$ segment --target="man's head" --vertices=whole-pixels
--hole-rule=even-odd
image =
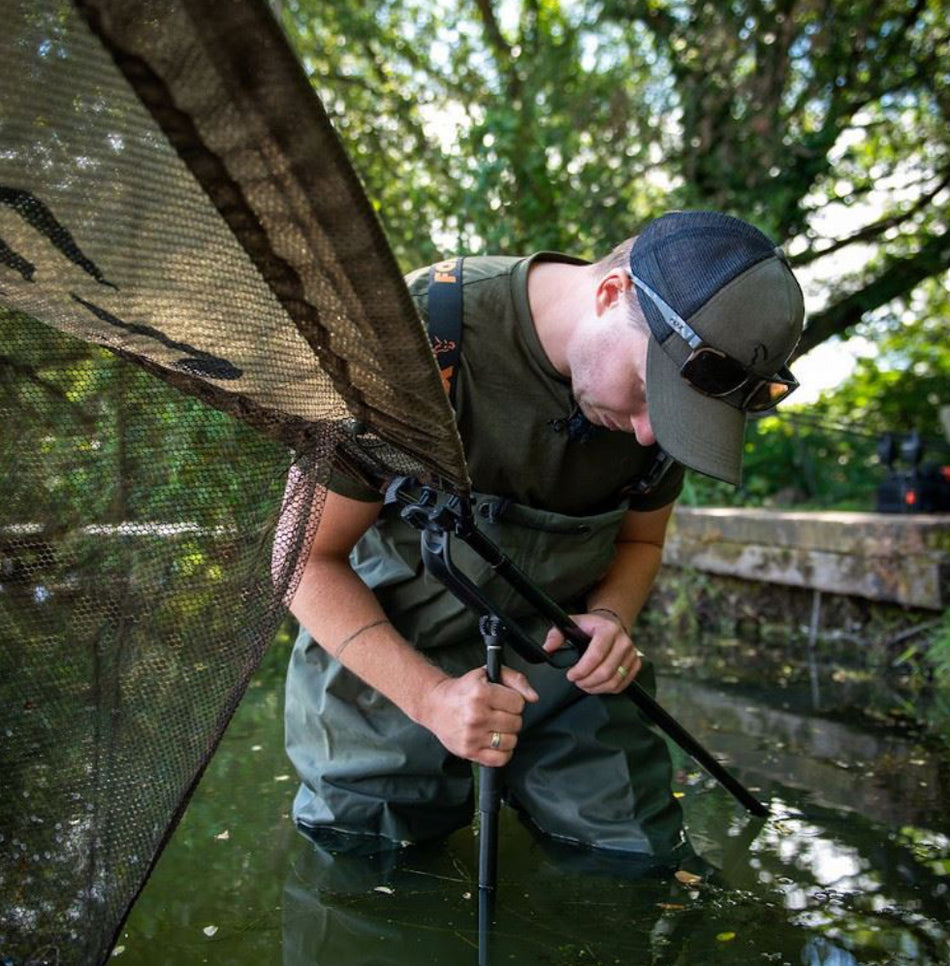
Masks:
[[[664,450],[688,467],[737,485],[740,481],[744,430],[747,413],[767,409],[797,384],[785,366],[800,337],[804,315],[802,294],[783,254],[764,234],[743,221],[717,212],[672,212],[655,220],[639,235],[596,264],[598,310],[609,305],[609,315],[626,317],[629,331],[620,338],[636,363],[629,400],[624,401],[626,424],[612,428],[634,429],[641,444],[654,436]],[[611,425],[613,409],[602,402],[610,392],[619,400],[614,361],[601,354],[603,384],[590,372],[577,397],[597,421]]]

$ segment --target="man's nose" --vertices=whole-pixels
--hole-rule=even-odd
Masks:
[[[648,414],[645,414],[637,416],[631,417],[631,425],[637,441],[640,446],[648,446],[652,445],[656,442],[656,438],[652,428]]]

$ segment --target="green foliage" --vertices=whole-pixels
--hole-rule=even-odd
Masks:
[[[405,270],[455,249],[471,252],[564,247],[588,256],[629,236],[632,219],[645,219],[660,203],[662,192],[646,176],[654,162],[649,152],[660,120],[655,104],[644,103],[638,95],[653,85],[648,41],[642,28],[633,39],[608,25],[591,34],[595,14],[570,15],[557,3],[525,4],[512,42],[486,6],[482,15],[469,4],[423,5],[410,0],[373,4],[315,3],[304,0],[286,6],[285,24],[382,218]],[[619,44],[605,43],[616,34]]]
[[[944,688],[950,688],[950,608],[944,611],[942,621],[931,636],[927,653],[928,662],[931,666],[936,682]]]
[[[946,339],[947,316],[950,312],[950,294],[940,281],[932,280],[921,287],[919,297],[906,312],[887,317],[874,324],[876,354],[873,358],[859,360],[856,370],[846,385],[836,392],[827,395],[815,405],[814,410],[830,417],[856,423],[878,433],[886,429],[909,430],[913,428],[930,437],[942,437],[938,411],[939,405],[950,404],[950,344]]]
[[[929,278],[944,279],[950,259],[946,230],[950,193],[950,59],[947,0],[865,0],[802,6],[786,2],[650,0],[609,0],[583,5],[550,0],[450,2],[433,6],[414,0],[387,0],[383,3],[293,0],[282,5],[284,23],[358,168],[406,271],[441,253],[562,249],[588,257],[602,254],[656,213],[673,206],[715,207],[750,219],[788,246],[797,265],[812,266],[827,303],[812,315],[800,350],[868,323],[875,311],[909,295]],[[864,251],[861,270],[845,274],[829,253]]]
[[[877,438],[869,434],[850,432],[849,427],[792,413],[784,413],[751,423],[747,431],[742,487],[737,488],[694,474],[688,476],[682,500],[688,505],[730,505],[761,506],[792,505],[803,508],[870,511],[874,509],[876,491],[885,474],[878,461],[876,450]]]
[[[847,382],[804,413],[872,435],[828,431],[812,421],[768,418],[749,426],[745,487],[737,492],[708,479],[690,478],[684,499],[696,503],[800,501],[815,506],[869,507],[882,472],[875,465],[873,433],[913,427],[939,437],[935,406],[950,401],[950,350],[941,332],[949,310],[946,227],[950,193],[950,63],[947,0],[885,0],[801,6],[780,1],[607,0],[583,5],[553,0],[452,0],[435,6],[416,0],[287,0],[279,5],[285,28],[367,188],[404,270],[456,251],[524,251],[551,248],[597,257],[658,212],[673,206],[714,206],[750,218],[787,245],[795,263],[815,274],[812,289],[824,306],[811,314],[803,349],[857,329],[878,347]],[[198,403],[139,406],[141,374],[93,363],[97,350],[76,348],[71,366],[53,373],[43,370],[55,334],[46,333],[18,358],[0,358],[1,387],[13,412],[31,411],[46,463],[42,488],[15,479],[9,499],[33,506],[81,495],[93,520],[159,519],[193,483],[196,469],[181,456],[215,436],[241,433],[227,418],[197,419]],[[211,527],[226,506],[239,513],[245,495],[234,473],[215,467],[216,500],[195,509]],[[117,485],[93,486],[93,468],[107,456]],[[128,463],[145,439],[164,454],[163,461]],[[836,254],[863,253],[859,269],[846,273],[833,266]],[[72,420],[95,430],[75,435],[61,430]],[[15,380],[41,393],[27,401]],[[37,144],[38,164],[56,144]]]
[[[868,509],[883,473],[874,456],[878,432],[913,428],[939,437],[935,405],[949,400],[950,351],[939,333],[948,312],[946,227],[950,198],[950,54],[947,0],[882,0],[802,6],[783,2],[652,0],[603,0],[594,4],[569,4],[556,0],[450,2],[433,7],[415,0],[345,3],[340,0],[293,0],[283,5],[284,23],[356,164],[406,271],[442,253],[558,249],[598,257],[652,216],[672,206],[715,207],[750,219],[786,245],[796,265],[808,271],[815,303],[800,350],[857,331],[878,347],[846,383],[803,411],[810,419],[769,418],[749,426],[744,487],[739,491],[698,476],[688,480],[684,499],[691,503],[783,503]],[[830,431],[817,423],[845,426],[857,432]]]
[[[255,516],[260,508],[248,506],[243,477],[224,461],[210,463],[202,454],[254,451],[264,446],[258,434],[238,421],[160,383],[153,376],[99,348],[70,339],[56,330],[0,309],[0,336],[8,354],[0,356],[0,409],[14,419],[18,437],[8,440],[9,452],[27,436],[35,439],[37,451],[29,466],[8,475],[4,518],[18,523],[55,517],[58,506],[72,506],[83,520],[97,523],[180,522],[180,508],[189,505],[189,523],[209,528]]]

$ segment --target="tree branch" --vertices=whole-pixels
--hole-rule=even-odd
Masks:
[[[396,116],[400,118],[415,142],[421,155],[429,157],[444,176],[451,177],[450,172],[441,150],[431,143],[422,123],[414,115],[415,102],[401,92],[401,85],[393,82],[382,57],[377,54],[370,41],[363,42],[364,51],[372,67],[373,72],[383,88],[389,87],[393,89],[392,97]],[[378,96],[382,99],[385,95],[381,92]]]
[[[400,36],[394,39],[394,52],[404,58],[411,67],[432,79],[446,91],[464,103],[469,103],[471,99],[472,89],[463,82],[463,78],[446,75],[434,68],[430,59],[426,56],[422,56],[417,48]]]
[[[866,226],[854,233],[820,250],[814,250],[803,253],[790,259],[791,264],[796,267],[809,264],[818,259],[858,242],[866,242],[878,237],[891,228],[899,226],[927,207],[936,195],[950,184],[950,173],[948,173],[930,190],[905,211],[890,215]]]
[[[491,4],[491,0],[474,0],[479,11],[490,45],[494,50],[498,60],[507,63],[512,59],[512,48],[503,35]]]
[[[950,231],[939,235],[931,236],[916,254],[903,258],[892,259],[878,276],[863,288],[844,297],[810,318],[792,358],[797,358],[834,335],[840,335],[859,322],[865,314],[897,298],[907,294],[920,282],[950,268]]]
[[[509,98],[513,101],[519,99],[521,94],[521,80],[515,67],[512,47],[504,37],[502,33],[490,0],[474,0],[479,11],[487,36],[489,47],[493,50],[499,71],[505,80],[505,84]]]
[[[0,376],[5,368],[15,376],[39,387],[59,402],[63,403],[71,409],[79,421],[87,430],[91,431],[95,429],[96,421],[81,405],[70,399],[67,393],[54,383],[44,378],[31,366],[5,355],[0,355]]]

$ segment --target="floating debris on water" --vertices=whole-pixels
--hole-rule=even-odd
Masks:
[[[694,886],[703,882],[702,876],[683,870],[677,870],[674,874],[674,878],[683,885]]]

